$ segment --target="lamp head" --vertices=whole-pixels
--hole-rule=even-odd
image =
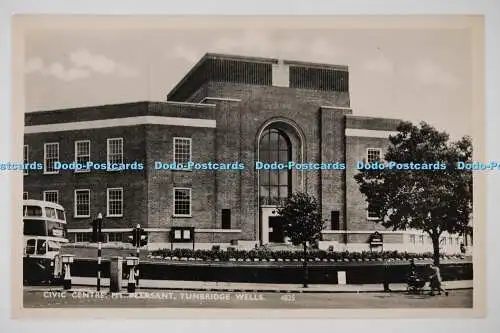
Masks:
[[[103,214],[99,213],[98,212],[97,219],[102,219],[102,215]]]

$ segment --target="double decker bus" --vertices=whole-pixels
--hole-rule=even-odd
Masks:
[[[67,229],[65,211],[61,205],[47,201],[35,200],[23,200],[23,236],[24,248],[23,255],[24,277],[24,282],[48,282],[53,280],[57,276],[58,272],[54,272],[54,268],[58,266],[56,261],[60,258],[61,245],[68,242],[67,235]]]

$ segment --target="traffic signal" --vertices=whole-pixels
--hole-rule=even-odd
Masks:
[[[136,246],[137,242],[137,237],[136,228],[134,228],[133,230],[132,228],[131,235],[128,236],[128,242],[132,244],[134,246]]]
[[[95,243],[100,241],[102,242],[103,241],[102,228],[102,219],[94,219],[92,222],[92,233],[91,242]]]
[[[148,242],[148,238],[147,233],[143,228],[139,229],[139,247],[141,247],[146,246]]]
[[[132,228],[132,233],[129,237],[128,235],[129,243],[130,243],[135,247],[141,247],[147,245],[148,240],[147,237],[147,233],[144,229],[139,226],[141,225],[136,225],[138,226],[133,229]]]
[[[91,242],[96,243],[98,240],[98,225],[97,220],[93,220],[92,223],[92,233]]]

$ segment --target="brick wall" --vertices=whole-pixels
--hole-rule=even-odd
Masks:
[[[365,198],[359,190],[359,186],[354,179],[354,175],[358,173],[356,166],[357,162],[367,158],[367,148],[382,148],[382,152],[381,156],[383,157],[389,144],[388,138],[346,136],[346,157],[347,161],[346,182],[346,218],[348,230],[386,230],[382,226],[367,218],[367,203]],[[393,119],[374,118],[366,117],[357,117],[349,115],[346,118],[346,127],[350,128],[380,130],[383,131],[395,131],[400,121]]]
[[[199,162],[215,161],[215,130],[211,128],[148,125],[146,132],[148,170],[147,171],[147,188],[148,226],[156,228],[165,228],[173,226],[193,226],[197,228],[217,228],[215,220],[215,190],[214,171],[204,170],[179,171],[165,170],[154,170],[154,161],[161,161],[168,163],[173,163],[173,137],[187,137],[192,139],[192,160]],[[192,217],[173,217],[173,187],[191,187],[192,203]]]
[[[60,203],[65,207],[68,224],[68,228],[88,228],[91,220],[101,211],[105,219],[103,223],[105,228],[109,228],[130,226],[146,221],[146,194],[145,173],[139,170],[109,171],[93,171],[86,173],[78,173],[68,170],[62,170],[57,174],[43,174],[43,170],[37,170],[24,177],[24,191],[28,193],[30,199],[43,199],[43,191],[50,190],[58,190]],[[124,163],[136,161],[144,163],[145,159],[145,126],[135,126],[133,127],[119,127],[103,129],[71,131],[71,134],[67,132],[60,132],[29,134],[25,135],[24,144],[29,145],[29,160],[44,163],[44,143],[53,142],[59,142],[59,161],[70,163],[75,159],[74,142],[78,140],[90,140],[91,162],[106,163],[107,159],[107,138],[123,137]],[[124,211],[123,218],[106,218],[106,203],[107,197],[106,188],[122,187],[124,198]],[[75,189],[91,189],[90,218],[74,218],[74,193]]]

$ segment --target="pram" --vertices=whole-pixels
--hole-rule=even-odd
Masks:
[[[408,278],[407,285],[407,292],[409,293],[418,294],[422,294],[425,286],[427,282],[426,280],[421,278],[416,275],[413,275]]]

